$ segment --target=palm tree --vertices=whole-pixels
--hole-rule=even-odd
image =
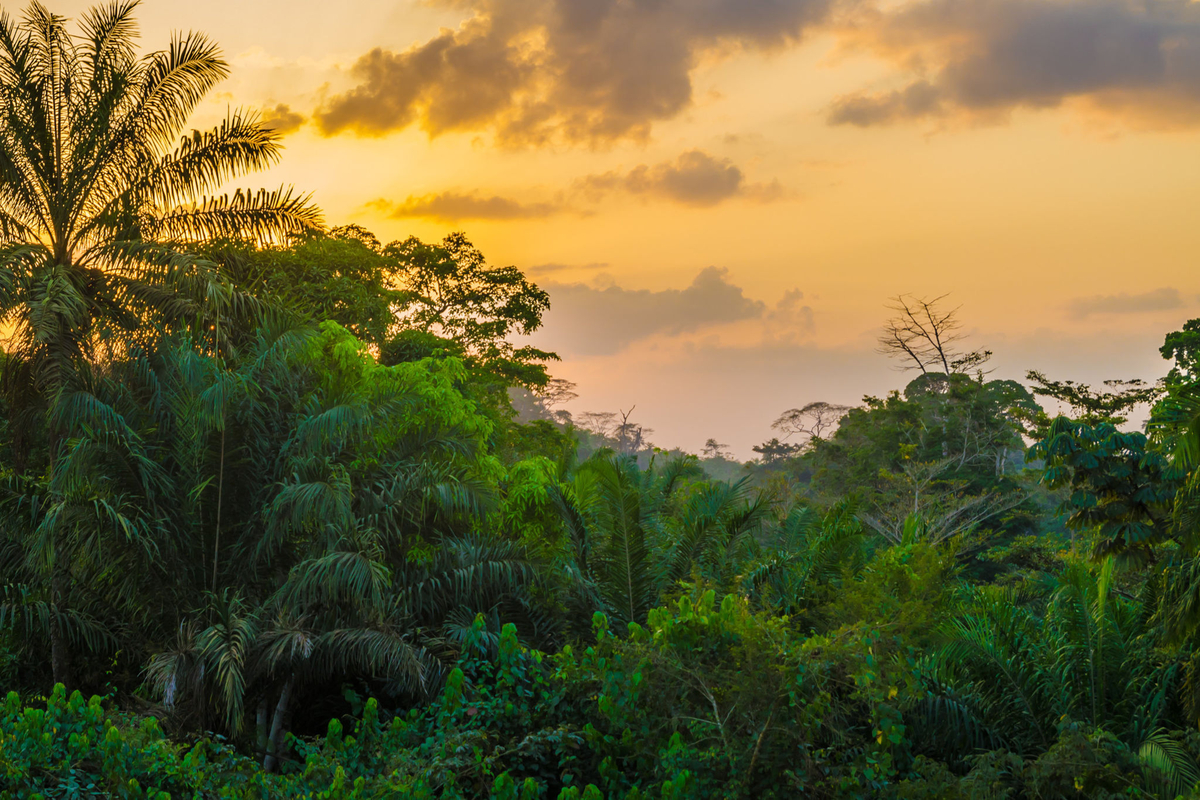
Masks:
[[[228,70],[215,44],[199,34],[177,36],[166,49],[136,57],[136,0],[122,0],[94,8],[83,16],[78,36],[67,31],[67,20],[33,1],[19,22],[0,12],[0,322],[13,330],[4,365],[11,400],[20,411],[39,397],[55,411],[49,419],[50,460],[56,459],[74,420],[68,412],[87,404],[65,402],[80,386],[80,369],[156,335],[152,324],[212,323],[232,295],[210,263],[188,254],[188,247],[213,236],[273,241],[319,224],[319,214],[306,198],[289,189],[214,195],[221,185],[243,173],[270,165],[280,154],[278,138],[249,115],[234,111],[218,128],[179,139],[191,112]],[[50,606],[63,607],[68,587],[65,559],[46,551],[38,561],[49,572]],[[66,680],[67,653],[58,613],[49,617],[55,680]],[[50,545],[63,540],[61,532],[47,531],[45,519],[37,525]]]
[[[472,624],[478,615],[518,599],[535,575],[534,566],[519,545],[458,539],[444,541],[431,563],[418,568],[389,568],[376,553],[357,551],[345,544],[295,564],[272,596],[257,608],[234,594],[211,595],[202,613],[210,622],[202,628],[194,619],[181,624],[176,647],[154,655],[146,671],[168,708],[182,708],[204,720],[209,706],[215,706],[225,726],[234,733],[241,728],[247,707],[256,707],[257,745],[267,771],[276,766],[296,701],[323,684],[357,678],[373,681],[390,695],[424,696],[437,687],[458,655],[467,633],[481,634]],[[481,632],[484,638],[498,638],[499,624]],[[517,608],[518,619],[531,617]]]
[[[858,575],[866,564],[863,529],[853,502],[843,502],[822,514],[810,507],[793,508],[769,529],[766,545],[743,565],[738,585],[755,606],[790,616],[803,616],[841,586],[843,582]]]
[[[78,37],[67,31],[66,20],[33,1],[20,21],[0,13],[0,280],[0,320],[14,327],[9,368],[27,364],[38,388],[52,399],[71,385],[79,363],[146,336],[145,325],[152,319],[177,322],[193,318],[229,295],[209,263],[188,254],[188,246],[217,236],[272,241],[318,225],[318,213],[308,200],[289,189],[213,195],[227,180],[274,163],[281,152],[278,138],[252,115],[233,111],[220,126],[179,139],[189,117],[202,99],[229,71],[216,45],[200,34],[177,35],[166,49],[138,58],[135,54],[137,0],[122,0],[94,8],[83,16]]]
[[[409,383],[429,376],[421,369],[381,367],[364,354],[359,371],[331,358],[310,329],[261,326],[254,341],[217,362],[201,353],[186,332],[161,341],[152,351],[132,351],[98,376],[81,370],[80,387],[60,403],[82,424],[65,442],[31,532],[17,540],[27,550],[44,535],[56,532],[73,555],[67,597],[82,610],[62,617],[64,630],[94,651],[112,644],[84,613],[87,587],[102,587],[111,607],[102,610],[127,658],[151,656],[149,675],[169,705],[207,729],[212,718],[236,733],[250,715],[260,722],[259,746],[273,764],[294,710],[320,686],[357,677],[378,688],[417,694],[436,683],[479,613],[521,621],[532,636],[547,628],[523,590],[535,577],[534,564],[517,544],[473,539],[483,502],[472,488],[471,467],[479,442],[421,416],[453,405],[443,398],[433,410]],[[37,634],[39,594],[33,590],[0,605],[0,625],[17,613],[25,634]],[[212,479],[223,448],[228,461],[224,535],[218,540],[211,525],[219,509]],[[25,572],[7,572],[32,587],[37,581]],[[328,341],[354,345],[346,334]],[[0,537],[0,569],[7,543]]]
[[[210,509],[218,399],[229,395],[227,372],[195,349],[185,335],[147,354],[136,350],[102,370],[78,369],[76,390],[63,394],[54,408],[56,417],[72,420],[49,476],[9,474],[0,485],[0,571],[8,591],[0,606],[0,628],[6,618],[17,624],[28,641],[49,638],[56,681],[65,683],[69,675],[68,646],[80,646],[92,653],[119,648],[134,658],[147,640],[163,633],[160,609],[186,608],[207,583],[205,544],[213,516]],[[137,645],[126,636],[117,645],[117,631],[136,632]],[[107,636],[79,636],[99,626]],[[31,616],[30,609],[47,609]]]
[[[1200,768],[1168,730],[1173,696],[1181,680],[1180,662],[1161,651],[1151,621],[1152,604],[1113,592],[1113,561],[1110,557],[1096,574],[1076,563],[1059,576],[1045,577],[1048,591],[1039,614],[1032,597],[999,587],[976,587],[969,593],[963,615],[948,625],[946,646],[918,666],[931,691],[915,717],[927,732],[940,732],[938,748],[944,753],[947,741],[972,751],[1002,747],[1020,754],[1037,754],[1049,748],[1064,727],[1087,726],[1112,732],[1141,764],[1150,781],[1160,783],[1171,798],[1200,782]]]
[[[704,475],[693,457],[677,458],[640,470],[634,457],[603,450],[578,467],[569,480],[551,487],[551,499],[568,534],[571,558],[566,566],[574,595],[573,602],[584,611],[601,611],[618,626],[644,622],[649,610],[661,601],[665,593],[681,581],[696,577],[726,591],[736,589],[738,569],[756,549],[754,534],[760,530],[769,505],[764,495],[751,498],[747,481],[734,483],[697,481]]]

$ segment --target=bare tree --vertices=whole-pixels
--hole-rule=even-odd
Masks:
[[[929,300],[908,295],[898,295],[888,307],[896,315],[888,320],[879,339],[878,353],[902,360],[902,369],[918,369],[924,374],[939,372],[948,375],[979,368],[990,358],[991,352],[986,350],[965,352],[956,347],[963,338],[957,307],[945,311],[939,305],[948,295],[944,294]]]
[[[617,427],[614,435],[616,439],[618,452],[625,454],[634,454],[649,446],[648,437],[653,431],[639,424],[630,421],[630,417],[637,406],[633,405],[628,411],[620,411],[621,422]]]
[[[563,405],[577,398],[578,394],[574,391],[576,384],[564,379],[555,378],[549,380],[546,385],[537,390],[535,394],[537,400],[541,407],[549,418],[564,425],[572,421],[570,413],[564,409],[558,409],[554,407]]]
[[[610,446],[618,452],[624,454],[634,454],[640,452],[650,446],[648,438],[654,431],[630,420],[631,416],[636,406],[632,406],[628,411],[612,412],[585,412],[578,415],[579,426],[599,436]]]
[[[584,412],[578,415],[578,426],[608,440],[612,438],[617,426],[617,414],[613,412]]]
[[[809,440],[821,438],[828,432],[834,430],[840,421],[853,407],[849,406],[818,401],[809,403],[801,408],[794,408],[786,411],[772,423],[772,428],[784,432],[785,440],[794,436],[803,436]]]
[[[552,407],[562,405],[578,398],[578,394],[574,391],[576,384],[565,379],[553,378],[548,381],[545,386],[537,390],[536,393],[546,407]]]

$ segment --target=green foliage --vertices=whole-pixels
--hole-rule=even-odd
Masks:
[[[959,567],[951,551],[921,541],[880,550],[852,580],[843,581],[837,593],[821,612],[829,626],[852,625],[860,622],[886,630],[890,636],[910,646],[925,648],[938,641],[936,626],[952,608],[951,589]]]
[[[768,441],[753,447],[753,451],[759,453],[763,463],[769,465],[788,459],[798,454],[801,449],[797,444],[780,441],[776,436]]]
[[[938,762],[922,757],[918,758],[914,776],[899,784],[896,796],[905,800],[944,798],[948,800],[991,800],[998,798],[1101,798],[1109,800],[1128,798],[1182,797],[1187,786],[1166,787],[1159,779],[1145,775],[1143,764],[1118,740],[1105,731],[1065,729],[1046,752],[1035,759],[1024,759],[1002,750],[972,758],[970,771],[960,777]]]
[[[535,332],[548,305],[547,295],[514,267],[492,268],[462,233],[452,235],[439,245],[428,245],[412,239],[383,246],[369,231],[353,225],[322,232],[310,232],[279,245],[263,247],[250,242],[224,241],[206,246],[208,254],[243,291],[251,292],[303,321],[337,323],[361,341],[384,367],[452,358],[465,368],[454,379],[493,422],[492,444],[504,460],[561,452],[571,439],[560,434],[535,436],[513,424],[509,387],[542,388],[549,382],[545,362],[558,360],[554,353],[511,343],[511,337]],[[253,329],[246,329],[233,338],[253,337]]]
[[[527,335],[540,328],[542,315],[549,307],[549,296],[531,282],[515,267],[490,267],[480,252],[460,233],[453,233],[438,245],[429,245],[412,238],[388,246],[384,253],[398,262],[405,296],[401,317],[408,326],[453,341],[470,355],[492,365],[497,373],[509,379],[508,385],[541,386],[547,381],[544,369],[537,363],[558,359],[555,355],[529,346],[515,347],[508,339],[515,334]]]
[[[772,533],[775,541],[745,562],[741,568],[740,586],[755,606],[812,623],[814,611],[840,593],[842,586],[859,574],[866,560],[861,525],[854,515],[852,506],[843,504],[822,515],[810,507],[793,508],[773,526]]]
[[[1174,364],[1165,379],[1166,383],[1170,386],[1185,384],[1193,384],[1200,380],[1200,319],[1187,320],[1180,331],[1168,333],[1159,352],[1164,359],[1173,360]]]
[[[1149,447],[1147,437],[1139,432],[1122,432],[1106,421],[1094,426],[1058,416],[1048,427],[1045,437],[1030,449],[1031,456],[1045,460],[1044,482],[1052,488],[1065,488],[1069,491],[1060,509],[1067,517],[1067,527],[1094,538],[1094,554],[1097,558],[1114,555],[1148,558],[1152,546],[1168,539],[1169,510],[1179,487],[1178,472],[1163,454]]]
[[[1120,791],[1103,776],[1139,771],[1148,782],[1170,783],[1178,790],[1192,786],[1200,777],[1194,757],[1163,732],[1181,676],[1178,662],[1155,650],[1145,606],[1113,592],[1113,563],[1110,559],[1096,575],[1078,564],[1065,571],[1036,604],[1010,590],[976,588],[960,616],[948,627],[949,642],[919,667],[932,694],[923,703],[923,729],[967,746],[979,749],[1001,747],[1026,757],[1039,757],[1041,776],[1035,780],[1060,781],[1073,775],[1092,781],[1086,769],[1070,770],[1071,759],[1057,754],[1056,748],[1092,748],[1093,754],[1079,757],[1086,763],[1097,763],[1095,791]],[[1088,740],[1070,732],[1106,731]]]
[[[208,245],[210,257],[223,266],[226,273],[244,290],[278,303],[309,320],[337,322],[363,341],[378,346],[396,332],[394,309],[402,296],[398,289],[392,287],[389,263],[381,254],[379,244],[371,234],[358,226],[347,226],[327,232],[310,232],[294,239],[286,246],[256,247],[250,242],[227,241]]]
[[[1029,371],[1025,377],[1033,386],[1032,390],[1035,395],[1052,399],[1072,410],[1071,417],[1088,426],[1097,426],[1106,423],[1116,426],[1126,422],[1129,414],[1136,405],[1154,402],[1161,394],[1161,388],[1148,385],[1143,380],[1108,380],[1103,383],[1107,390],[1095,390],[1087,385],[1068,380],[1063,381],[1051,380],[1038,371]],[[1047,418],[1035,419],[1035,430],[1040,436]]]
[[[577,611],[602,612],[622,630],[631,623],[643,623],[649,609],[683,580],[695,578],[729,589],[739,582],[739,570],[759,547],[753,535],[762,528],[768,507],[764,497],[752,498],[747,480],[732,484],[702,481],[703,473],[693,457],[653,461],[646,470],[639,469],[635,458],[602,451],[576,469],[571,481],[550,486],[550,497],[567,535],[571,600]]]
[[[156,796],[158,791],[229,797],[257,797],[259,792],[301,797],[381,797],[396,793],[448,797],[614,796],[619,797],[786,797],[809,786],[821,796],[870,796],[893,780],[895,756],[904,752],[904,729],[894,705],[896,693],[872,653],[872,635],[813,648],[791,634],[783,620],[750,613],[744,602],[727,595],[718,606],[712,591],[652,613],[648,629],[633,626],[627,639],[612,638],[599,618],[597,643],[577,653],[569,648],[552,658],[520,646],[513,626],[504,627],[495,657],[475,657],[470,643],[460,667],[450,673],[439,698],[424,708],[385,722],[374,699],[349,731],[335,719],[322,739],[294,741],[299,759],[279,775],[263,775],[246,759],[213,742],[201,741],[188,750],[164,740],[152,718],[133,729],[109,722],[98,699],[85,706],[77,693],[65,703],[60,686],[44,711],[26,708],[11,694],[0,729],[11,788],[57,791],[69,780],[127,797]],[[864,721],[852,743],[835,725],[860,715]],[[798,763],[793,754],[797,742],[805,755]],[[478,636],[485,628],[480,617],[472,628]]]
[[[261,248],[233,240],[212,246],[212,254],[245,290],[275,301],[312,321],[335,321],[364,342],[377,348],[385,366],[442,355],[459,356],[481,375],[513,385],[538,387],[547,383],[544,362],[558,359],[555,354],[527,346],[517,347],[508,340],[514,335],[528,335],[540,328],[542,316],[549,306],[548,296],[514,267],[492,267],[462,233],[451,234],[440,245],[425,244],[414,238],[382,246],[371,233],[355,225],[300,236],[285,246]]]
[[[1010,469],[1008,462],[1020,445],[1017,422],[1020,410],[1032,406],[1032,398],[1021,386],[1010,381],[985,382],[962,374],[949,375],[933,374],[921,376],[908,384],[903,395],[895,391],[884,399],[866,398],[865,407],[849,410],[831,437],[815,440],[808,459],[816,470],[812,485],[818,493],[837,496],[847,491],[860,492],[866,499],[885,488],[880,476],[898,473],[906,462],[926,463],[951,462],[955,478],[962,481],[972,492],[994,487]]]
[[[870,796],[890,784],[905,746],[896,687],[889,682],[889,672],[871,652],[876,638],[866,631],[813,647],[791,633],[783,618],[752,614],[744,602],[728,595],[718,604],[711,590],[652,612],[646,629],[632,624],[628,637],[613,637],[603,616],[596,619],[597,643],[548,657],[518,646],[513,629],[503,631],[496,660],[469,660],[449,676],[441,699],[422,713],[395,720],[383,735],[392,764],[417,764],[440,785],[486,785],[511,793],[522,781],[542,784],[555,796],[670,797],[784,797],[807,791],[830,797]],[[308,771],[334,768],[310,749]],[[846,721],[860,720],[847,741]]]

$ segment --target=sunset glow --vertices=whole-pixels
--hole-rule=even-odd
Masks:
[[[1193,256],[1200,248],[1200,6],[1194,3],[1048,0],[920,0],[902,3],[743,0],[575,3],[564,0],[378,0],[188,3],[148,0],[139,13],[144,42],[158,44],[174,30],[202,30],[222,45],[233,74],[205,104],[194,124],[210,126],[232,107],[258,108],[286,134],[284,159],[266,176],[250,176],[247,186],[285,182],[312,193],[329,224],[359,223],[386,240],[415,235],[429,241],[462,229],[494,264],[515,264],[550,292],[554,305],[536,342],[563,355],[553,374],[579,384],[573,411],[636,408],[658,444],[695,450],[712,435],[746,458],[781,410],[813,400],[850,402],[903,384],[873,347],[889,296],[952,294],[976,346],[994,349],[996,376],[1018,378],[1029,368],[1077,380],[1160,376],[1166,369],[1155,348],[1200,306]],[[73,0],[55,9],[76,16],[87,4]]]

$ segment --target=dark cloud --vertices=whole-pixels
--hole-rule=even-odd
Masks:
[[[449,222],[464,220],[508,220],[541,218],[557,214],[565,209],[562,205],[554,203],[523,203],[511,198],[449,191],[418,196],[410,196],[400,204],[384,200],[374,201],[371,206],[395,218],[426,218]]]
[[[620,190],[636,194],[665,198],[686,205],[703,207],[712,206],[735,196],[743,196],[766,201],[776,199],[785,193],[777,181],[770,184],[748,184],[741,169],[727,159],[719,159],[701,150],[691,150],[682,154],[674,161],[652,165],[639,165],[627,173],[613,172],[588,176],[577,183],[578,187],[589,199],[596,201],[609,192]]]
[[[319,127],[328,135],[349,128],[362,135],[381,135],[418,121],[430,134],[484,126],[513,103],[514,92],[527,83],[535,66],[520,51],[491,35],[487,23],[477,22],[458,32],[446,32],[427,43],[400,54],[377,48],[358,59],[350,72],[359,84],[347,93],[337,96],[315,114]]]
[[[766,310],[763,303],[745,297],[741,288],[730,283],[725,269],[710,267],[700,272],[688,288],[657,291],[624,289],[613,284],[603,288],[576,283],[564,284],[549,282],[542,285],[551,296],[551,308],[547,315],[542,338],[546,344],[562,352],[577,355],[598,355],[618,352],[630,343],[658,333],[675,335],[715,324],[761,318]]]
[[[492,129],[501,143],[524,144],[558,141],[598,144],[625,137],[644,138],[656,121],[672,118],[692,104],[691,72],[700,54],[718,47],[767,50],[798,40],[806,28],[826,18],[834,0],[466,0],[432,0],[441,6],[470,8],[474,15],[458,29],[403,51],[376,49],[361,57],[350,72],[358,85],[329,99],[315,114],[320,129],[329,136],[348,129],[363,135],[378,135],[416,123],[433,136],[447,131]]]
[[[742,186],[744,178],[742,171],[727,159],[718,160],[698,149],[683,153],[674,163],[651,166],[642,165],[634,169],[625,179],[626,186],[631,192],[660,194],[681,203],[706,206],[715,204],[738,193]]]
[[[1096,314],[1129,314],[1173,310],[1181,309],[1184,305],[1184,299],[1176,288],[1165,287],[1139,294],[1122,293],[1114,295],[1100,295],[1076,299],[1070,303],[1068,309],[1072,317],[1081,319]]]
[[[1053,108],[1073,99],[1125,114],[1153,125],[1200,121],[1200,4],[1178,0],[929,0],[867,17],[849,36],[851,42],[890,59],[913,77],[908,85],[900,90],[847,96],[835,101],[828,116],[831,123],[863,126],[960,114],[986,120],[1000,120],[1017,108]]]
[[[263,109],[260,118],[261,124],[276,131],[280,135],[286,135],[293,132],[302,126],[306,121],[306,117],[292,110],[289,105],[281,103],[272,108]]]

